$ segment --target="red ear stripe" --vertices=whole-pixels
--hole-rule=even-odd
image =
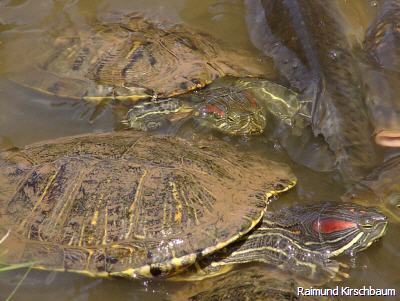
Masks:
[[[211,113],[213,113],[221,117],[225,116],[225,112],[221,110],[216,106],[215,105],[207,104],[206,107],[206,112]]]
[[[312,226],[313,230],[319,233],[330,233],[344,230],[352,228],[357,227],[357,224],[353,222],[343,220],[335,219],[321,219],[323,220],[318,220],[313,222]]]
[[[250,103],[252,107],[257,107],[257,103],[255,98],[254,97],[251,93],[245,92],[245,94],[244,92],[245,96]]]

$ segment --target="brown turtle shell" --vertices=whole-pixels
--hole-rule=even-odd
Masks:
[[[204,256],[224,247],[250,231],[262,219],[268,198],[292,187],[296,180],[286,165],[245,153],[226,143],[218,141],[189,142],[178,138],[153,136],[139,132],[96,134],[59,139],[31,145],[19,150],[0,153],[0,261],[8,264],[33,261],[36,268],[73,271],[98,276],[110,275],[132,277],[139,275],[148,277],[170,275],[195,262],[199,256]]]
[[[254,58],[254,54],[236,49],[232,49],[209,35],[179,24],[173,24],[163,21],[149,20],[137,14],[132,14],[128,16],[116,17],[106,21],[97,21],[85,26],[75,24],[71,21],[64,25],[58,25],[50,31],[49,35],[21,38],[7,51],[11,53],[21,53],[20,49],[25,49],[20,57],[16,56],[14,66],[21,69],[8,76],[19,83],[44,93],[66,98],[92,100],[116,99],[121,100],[134,100],[156,96],[167,97],[179,94],[205,86],[218,77],[226,75],[241,76],[260,76],[270,72]]]

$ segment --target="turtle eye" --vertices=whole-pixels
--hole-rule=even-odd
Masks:
[[[297,229],[292,229],[291,231],[294,235],[299,236],[302,234],[301,230],[296,228]]]
[[[365,229],[369,229],[373,227],[374,225],[373,226],[373,221],[369,218],[364,218],[366,219],[362,220],[361,225],[361,227]]]
[[[360,226],[363,228],[366,229],[370,229],[374,226],[371,224],[364,224]]]
[[[227,120],[231,122],[235,122],[239,120],[241,117],[239,116],[241,115],[236,112],[231,112],[229,115],[228,113]]]

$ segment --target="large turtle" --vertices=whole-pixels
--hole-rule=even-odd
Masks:
[[[46,34],[37,38],[25,37],[16,39],[16,45],[10,43],[8,53],[19,53],[14,48],[28,48],[21,57],[16,54],[17,65],[22,67],[9,74],[10,78],[26,86],[47,94],[74,99],[97,100],[111,99],[126,100],[135,100],[144,98],[172,96],[203,87],[218,77],[228,74],[235,76],[254,76],[268,73],[268,68],[262,64],[248,51],[232,49],[209,35],[179,24],[148,19],[138,14],[134,13],[126,16],[110,16],[102,21],[98,20],[87,26],[62,21]]]
[[[186,280],[194,270],[193,277],[202,278],[224,272],[237,263],[256,261],[269,263],[309,278],[334,277],[339,273],[339,263],[328,259],[346,251],[353,252],[364,249],[384,234],[387,219],[374,209],[350,204],[317,204],[286,209],[274,213],[266,211],[267,202],[276,195],[291,188],[297,181],[286,166],[255,155],[250,156],[223,142],[207,141],[192,143],[178,138],[151,136],[145,133],[132,131],[125,133],[95,134],[66,138],[30,145],[21,150],[11,150],[0,154],[0,261],[6,264],[34,261],[35,268],[84,273],[94,276],[150,277],[175,275],[184,270],[183,276]]]

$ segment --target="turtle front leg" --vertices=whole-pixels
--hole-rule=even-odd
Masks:
[[[172,122],[175,122],[192,115],[195,108],[190,104],[175,98],[167,98],[165,99],[154,99],[147,101],[140,102],[128,111],[127,118],[124,122],[126,124],[131,128],[136,130],[147,131],[156,130]]]

